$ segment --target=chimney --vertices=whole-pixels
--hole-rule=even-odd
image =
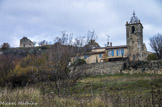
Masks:
[[[110,47],[112,47],[112,42],[110,42]]]
[[[109,42],[107,42],[107,46],[109,46]]]

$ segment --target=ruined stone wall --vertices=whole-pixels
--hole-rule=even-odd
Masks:
[[[82,72],[82,74],[87,75],[99,75],[110,74],[127,73],[132,74],[137,73],[141,73],[158,74],[162,74],[162,61],[153,61],[137,62],[132,62],[131,64],[127,62],[120,61],[114,62],[107,62],[101,63],[87,64],[76,67],[75,69],[76,73],[78,71]],[[74,72],[74,68],[70,68],[73,69]]]

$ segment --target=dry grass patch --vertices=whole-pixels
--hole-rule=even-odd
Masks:
[[[40,101],[41,93],[40,95],[40,91],[41,90],[37,89],[30,87],[30,88],[28,87],[24,87],[26,88],[22,88],[12,89],[14,90],[6,88],[2,88],[0,92],[0,101],[5,102],[35,102],[35,103]]]

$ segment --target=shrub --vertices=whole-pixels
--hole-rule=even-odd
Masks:
[[[42,47],[41,45],[41,50],[45,50],[49,49],[49,46],[47,45],[43,45]]]
[[[3,86],[5,85],[8,79],[8,74],[12,71],[13,71],[15,67],[17,62],[17,58],[10,55],[1,55],[0,58],[0,63],[1,61],[0,66],[0,78],[1,76],[0,81],[0,85]]]
[[[158,60],[157,56],[154,52],[154,54],[149,54],[147,58],[147,60]]]
[[[83,65],[83,64],[87,64],[85,60],[83,59],[79,59],[75,60],[72,64],[72,66]]]
[[[6,49],[10,48],[10,45],[7,43],[3,43],[1,46],[2,51],[4,50],[8,50]]]
[[[15,66],[14,70],[13,70],[9,73],[7,79],[8,77],[8,82],[11,83],[12,86],[15,87],[20,86],[24,86],[28,84],[31,84],[39,82],[38,78],[41,78],[41,74],[39,74],[41,70],[44,66],[42,65],[45,65],[45,58],[42,54],[42,56],[29,56],[29,55],[23,59]]]

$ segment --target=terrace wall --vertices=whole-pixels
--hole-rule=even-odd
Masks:
[[[162,61],[152,61],[138,62],[134,62],[130,63],[122,61],[115,61],[113,62],[96,63],[91,64],[87,64],[79,66],[76,67],[75,71],[82,71],[84,75],[98,75],[111,74],[128,73],[132,74],[137,73],[141,73],[158,74],[162,74]],[[73,69],[72,67],[71,69]]]

